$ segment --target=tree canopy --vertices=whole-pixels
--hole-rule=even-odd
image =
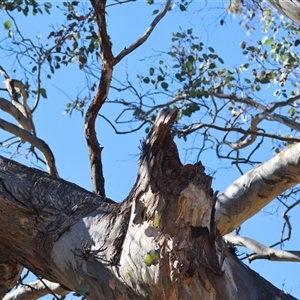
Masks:
[[[40,3],[33,0],[0,1],[4,31],[0,45],[1,56],[0,73],[4,80],[0,98],[1,120],[1,155],[46,171],[55,178],[74,176],[76,183],[90,189],[93,193],[77,192],[92,200],[77,216],[92,212],[97,201],[101,202],[100,208],[107,213],[114,198],[108,191],[118,192],[118,186],[122,186],[127,169],[120,171],[123,178],[117,177],[119,171],[110,166],[116,151],[123,161],[126,153],[133,154],[132,165],[140,162],[139,174],[132,192],[143,191],[139,185],[141,176],[155,189],[151,179],[156,180],[158,191],[160,176],[154,172],[153,179],[143,168],[143,160],[150,169],[160,168],[157,161],[151,163],[147,161],[158,153],[167,161],[180,169],[182,165],[176,159],[168,157],[166,149],[170,146],[170,153],[177,157],[171,138],[180,146],[179,155],[186,168],[180,174],[193,182],[200,181],[196,174],[205,166],[207,173],[213,177],[212,188],[226,190],[210,193],[210,179],[205,179],[205,190],[215,204],[207,217],[200,213],[198,217],[183,214],[195,228],[200,224],[192,218],[204,217],[211,232],[215,230],[224,240],[229,249],[245,262],[259,259],[299,262],[299,250],[289,250],[289,245],[300,248],[297,244],[288,241],[296,234],[299,224],[291,218],[292,212],[297,217],[299,172],[299,65],[300,59],[297,48],[300,43],[299,19],[296,4],[234,0],[220,5],[202,4],[184,1],[157,3],[151,0],[139,4],[133,1],[47,2]],[[243,222],[256,218],[262,208],[273,220],[269,233],[251,231]],[[152,211],[154,226],[146,232],[161,246],[168,241],[167,233],[160,230],[160,223],[169,229],[158,212]],[[147,267],[157,265],[159,254],[156,248],[142,258]],[[71,288],[66,284],[49,282],[52,292],[63,295]],[[14,286],[23,266],[30,268],[17,259],[10,271],[16,274],[9,289]],[[83,173],[85,177],[89,160],[91,184],[81,183]],[[55,271],[47,277],[44,272],[30,269],[37,275],[53,281]],[[74,218],[74,224],[57,216],[64,228],[74,225],[79,219]],[[282,290],[295,296],[300,294],[294,285],[291,291],[284,287],[284,276]],[[82,286],[75,294],[86,295],[86,286]],[[126,211],[128,199],[133,199],[131,195],[119,206]],[[137,214],[142,214],[144,207],[136,204]],[[91,251],[93,245],[83,244],[85,251]],[[175,169],[163,165],[162,170],[168,172]],[[216,266],[208,264],[216,273],[221,272]],[[36,290],[46,290],[37,281]],[[100,247],[95,255],[100,255],[105,248]],[[183,188],[183,177],[177,183]],[[162,199],[168,203],[169,199],[163,194]],[[138,157],[138,142],[142,154]],[[112,290],[116,282],[109,281]],[[59,211],[65,206],[58,202]],[[125,213],[124,220],[129,223],[129,218]],[[129,290],[122,286],[120,293]],[[110,139],[117,139],[109,147]],[[213,234],[208,241],[218,238]],[[0,279],[7,282],[9,275]],[[282,213],[282,219],[273,217]],[[173,184],[166,179],[169,188]],[[58,119],[63,113],[64,121]],[[80,256],[76,250],[73,256]],[[8,262],[4,254],[3,261]]]

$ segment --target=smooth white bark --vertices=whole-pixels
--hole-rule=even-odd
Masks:
[[[287,17],[293,21],[298,24],[300,24],[300,2],[296,0],[267,0],[268,2],[282,14]]]
[[[51,282],[45,279],[42,282],[39,280],[30,283],[26,285],[22,285],[12,292],[6,295],[3,299],[4,300],[34,300],[39,299],[39,298],[51,293],[63,296],[71,292],[61,287],[59,284]]]
[[[242,246],[247,248],[253,252],[248,258],[250,262],[256,259],[267,259],[273,261],[283,261],[296,262],[300,262],[300,251],[295,251],[291,250],[285,251],[278,249],[271,248],[260,243],[250,238],[246,237],[239,236],[231,234],[224,235],[224,240],[229,244],[235,246]]]
[[[217,199],[215,219],[218,229],[223,236],[232,231],[254,215],[283,192],[289,188],[294,186],[300,182],[300,143],[297,143],[281,152],[271,159],[250,171],[246,173],[229,186]]]
[[[265,298],[275,299],[283,292],[273,286],[238,260],[227,248],[223,240],[217,233],[214,222],[214,208],[216,196],[211,188],[212,178],[205,174],[202,163],[182,165],[179,159],[177,148],[172,139],[169,127],[177,116],[177,110],[165,110],[158,117],[148,136],[142,144],[142,152],[137,180],[126,200],[122,203],[112,203],[103,197],[99,197],[63,180],[33,169],[28,168],[4,158],[0,159],[0,206],[2,222],[0,228],[1,240],[0,249],[18,259],[18,263],[36,272],[40,276],[56,282],[90,299],[122,299],[126,300],[159,299],[185,300],[204,299],[242,299],[255,300]],[[289,295],[283,295],[288,299],[296,299]]]

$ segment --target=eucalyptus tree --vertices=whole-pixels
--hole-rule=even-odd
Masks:
[[[47,168],[48,173],[22,165],[2,156],[0,162],[1,258],[0,295],[6,299],[35,299],[49,293],[63,297],[71,291],[90,299],[296,299],[272,285],[241,262],[236,255],[235,246],[244,246],[253,251],[248,260],[261,258],[277,261],[300,261],[300,252],[281,250],[266,246],[250,238],[231,233],[278,196],[286,206],[285,226],[292,230],[287,213],[300,202],[284,202],[285,193],[296,194],[300,178],[298,105],[299,93],[298,73],[299,55],[291,49],[300,43],[298,26],[285,18],[276,18],[276,13],[266,4],[230,1],[219,19],[221,27],[226,22],[227,14],[243,15],[241,24],[249,32],[256,30],[255,25],[259,19],[263,25],[264,36],[251,44],[241,40],[239,47],[246,60],[240,67],[230,67],[212,46],[206,45],[195,36],[192,28],[173,33],[171,50],[162,53],[157,65],[153,64],[146,73],[137,75],[139,82],[136,87],[129,79],[124,83],[113,79],[114,69],[124,58],[144,44],[166,14],[175,7],[169,0],[153,11],[153,20],[143,35],[118,53],[114,53],[107,23],[107,15],[110,6],[127,2],[91,1],[91,6],[83,6],[77,1],[61,3],[67,21],[63,26],[53,27],[49,33],[47,44],[36,43],[23,32],[15,16],[18,11],[26,16],[51,12],[51,2],[40,4],[32,0],[1,1],[1,8],[8,17],[3,24],[8,36],[0,44],[2,54],[14,55],[19,67],[24,73],[25,79],[16,78],[1,66],[0,72],[4,79],[0,108],[11,117],[0,119],[1,129],[10,134],[9,139],[1,143],[4,148],[32,155]],[[61,68],[77,62],[79,69],[86,74],[89,92],[86,97],[72,101],[66,106],[65,114],[71,114],[75,109],[84,115],[84,131],[89,154],[93,192],[87,191],[59,177],[59,171],[53,151],[39,135],[33,116],[42,99],[49,95],[41,77],[51,78]],[[104,104],[109,102],[119,106],[121,111],[131,111],[132,117],[128,122],[138,122],[137,130],[143,128],[146,132],[140,147],[139,168],[136,181],[127,198],[118,204],[106,196],[101,146],[96,131],[96,121],[99,116],[104,119],[119,133],[123,133],[117,127],[119,119],[114,122],[101,113]],[[187,140],[195,132],[202,133],[200,152],[211,150],[220,158],[230,159],[240,171],[242,163],[257,166],[239,178],[220,195],[212,189],[212,177],[206,174],[202,162],[182,165],[174,138]],[[273,150],[278,154],[263,164],[251,158],[267,139],[274,141]],[[273,6],[297,23],[297,8],[288,2],[271,2]],[[39,281],[21,286],[7,294],[19,281],[23,267],[37,274]],[[109,94],[111,88],[132,93],[132,100],[110,99]],[[269,85],[276,101],[268,102],[260,97],[261,88]],[[263,127],[266,121],[272,121],[283,125],[281,132],[269,132]],[[183,12],[189,9],[189,2],[180,2],[176,7]],[[252,149],[245,157],[241,149]],[[139,92],[138,88],[146,89],[145,93]],[[29,99],[34,99],[33,105],[29,105]]]

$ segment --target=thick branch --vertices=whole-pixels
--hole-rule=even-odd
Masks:
[[[0,208],[3,221],[0,226],[1,250],[12,254],[18,262],[41,276],[58,283],[91,299],[122,299],[126,300],[167,299],[179,300],[208,299],[241,299],[256,300],[262,298],[274,299],[279,295],[286,299],[295,299],[291,296],[286,295],[245,266],[235,257],[231,255],[215,228],[214,216],[216,195],[211,188],[212,178],[205,174],[202,163],[183,165],[180,161],[177,148],[169,130],[170,125],[176,118],[178,111],[165,109],[159,114],[152,129],[142,144],[142,151],[139,170],[136,182],[130,194],[124,202],[119,204],[104,203],[105,199],[71,184],[39,171],[27,168],[6,159],[0,160]]]
[[[29,132],[17,126],[2,119],[0,119],[0,128],[17,136],[21,138],[22,141],[26,141],[31,144],[42,152],[45,157],[47,162],[47,166],[50,174],[54,176],[59,176],[55,163],[55,159],[51,150],[47,144],[45,142]]]
[[[0,299],[2,299],[8,291],[9,291],[15,286],[21,275],[23,268],[22,266],[18,264],[12,256],[5,253],[0,250]]]
[[[85,215],[98,209],[103,212],[109,210],[109,204],[105,203],[106,199],[97,196],[82,189],[75,185],[35,169],[31,169],[4,158],[0,158],[0,207],[2,219],[0,230],[1,239],[0,250],[7,254],[12,255],[18,263],[46,278],[56,282],[56,277],[57,267],[53,266],[53,258],[51,258],[51,253],[54,242],[58,240],[60,236]],[[70,248],[66,254],[70,256]],[[78,244],[82,243],[79,237]],[[0,273],[0,277],[4,274]]]
[[[4,69],[0,66],[0,73],[4,76],[5,80],[4,82],[7,90],[11,96],[12,100],[12,105],[14,105],[18,111],[22,114],[27,121],[22,124],[21,124],[24,129],[31,133],[36,134],[34,124],[32,118],[32,113],[27,103],[27,97],[28,99],[27,92],[25,86],[20,80],[12,79],[10,78]],[[19,102],[18,98],[20,93],[22,99],[22,103]]]
[[[231,234],[228,234],[224,236],[225,241],[230,245],[237,246],[241,246],[245,247],[255,253],[250,255],[249,254],[248,258],[250,262],[256,259],[267,259],[273,261],[281,261],[296,262],[300,262],[300,251],[285,251],[268,247],[250,238],[246,237],[239,236]]]
[[[22,127],[23,128],[29,132],[31,131],[31,126],[29,120],[25,117],[23,113],[21,113],[19,109],[17,107],[7,100],[1,97],[0,98],[0,109],[10,114]]]
[[[300,182],[300,143],[297,143],[281,152],[267,162],[246,173],[229,186],[218,198],[216,205],[216,214],[215,218],[218,229],[223,236],[239,226],[248,219],[254,215],[284,191]]]

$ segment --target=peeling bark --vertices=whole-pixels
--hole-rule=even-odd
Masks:
[[[0,200],[1,220],[0,233],[2,238],[0,246],[0,250],[13,256],[18,263],[44,277],[91,299],[213,299],[274,299],[278,296],[282,299],[295,299],[279,290],[243,264],[229,250],[214,226],[214,207],[217,195],[211,190],[211,177],[207,176],[201,163],[193,165],[182,165],[179,159],[177,149],[169,131],[169,126],[178,114],[177,109],[161,111],[148,137],[142,142],[142,151],[137,179],[132,191],[123,203],[113,203],[104,198],[85,191],[77,186],[34,169],[30,169],[3,158],[0,162]]]

